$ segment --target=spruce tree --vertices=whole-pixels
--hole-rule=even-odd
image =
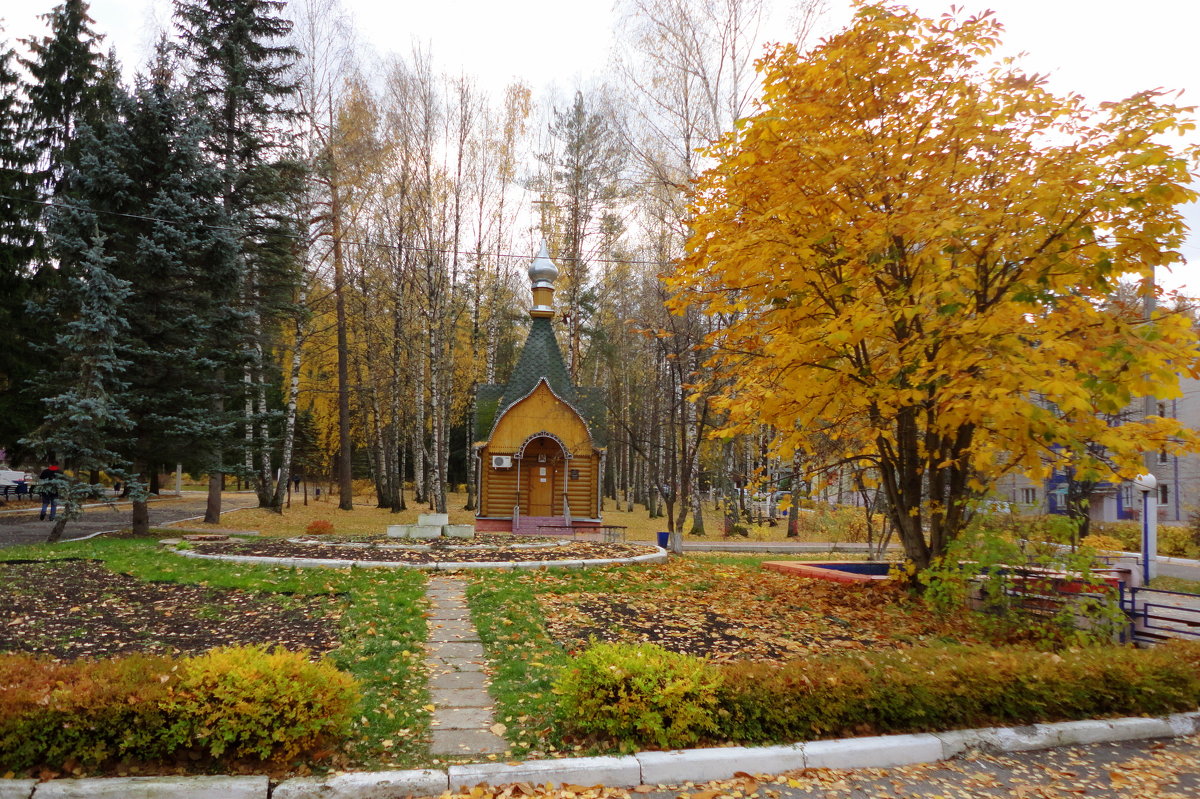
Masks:
[[[60,191],[67,165],[75,161],[78,148],[77,136],[82,125],[99,125],[104,114],[106,98],[111,95],[111,72],[105,69],[105,60],[99,48],[102,37],[93,30],[88,4],[82,0],[66,0],[43,17],[48,23],[51,30],[47,36],[23,40],[30,54],[20,62],[31,75],[28,90],[29,145],[39,153],[39,175],[46,193],[53,197]]]
[[[123,313],[132,291],[129,282],[113,274],[119,258],[112,250],[93,201],[125,194],[128,183],[114,166],[111,150],[85,126],[79,131],[83,145],[79,166],[64,171],[60,197],[48,214],[47,231],[50,253],[68,275],[63,287],[40,310],[57,320],[53,348],[46,358],[48,368],[38,377],[45,397],[44,423],[24,442],[44,457],[59,459],[75,476],[52,481],[64,505],[47,541],[58,541],[66,524],[80,514],[85,500],[103,495],[101,486],[84,481],[78,476],[106,471],[127,478],[126,461],[118,452],[127,439],[131,422],[122,402],[132,364],[121,355],[121,342],[130,332]],[[134,484],[135,498],[143,490]]]
[[[139,367],[128,376],[124,403],[133,425],[127,454],[139,474],[148,474],[159,463],[183,463],[203,469],[214,454],[212,444],[230,436],[229,420],[213,413],[214,402],[225,392],[223,374],[241,362],[241,346],[227,332],[238,328],[237,292],[238,284],[237,247],[221,203],[221,174],[200,149],[206,128],[196,117],[185,94],[175,85],[167,49],[161,45],[149,75],[138,77],[134,92],[119,102],[120,117],[109,125],[105,138],[113,172],[120,174],[125,190],[108,199],[108,208],[125,214],[107,219],[109,252],[119,254],[115,273],[136,288],[123,307],[128,330],[119,347],[123,357]],[[146,507],[135,502],[133,524],[136,533],[148,527]]]
[[[19,438],[33,428],[41,414],[41,407],[31,392],[23,389],[39,367],[40,355],[29,343],[30,325],[24,314],[25,305],[32,295],[33,268],[41,240],[37,224],[41,214],[35,173],[37,154],[24,138],[28,114],[24,86],[16,68],[14,51],[6,46],[0,53],[0,330],[6,331],[7,344],[0,351],[0,444],[12,454]]]
[[[240,469],[254,478],[261,505],[266,506],[273,500],[268,398],[268,387],[276,383],[269,354],[274,344],[275,322],[291,301],[298,276],[297,248],[291,207],[302,186],[300,171],[280,128],[290,115],[289,106],[294,87],[290,75],[297,51],[284,43],[292,24],[278,15],[285,4],[276,0],[176,0],[175,11],[185,70],[201,112],[210,129],[204,145],[221,169],[223,206],[232,224],[239,230],[240,306],[245,322],[241,339],[249,358],[241,376],[246,394],[225,398],[224,408],[244,408]],[[215,472],[210,483],[208,522],[219,519],[220,475]],[[216,472],[230,469],[229,463],[211,468]]]
[[[20,300],[37,309],[72,291],[72,282],[80,277],[70,271],[82,265],[81,259],[57,260],[46,240],[45,206],[63,196],[68,176],[86,151],[78,137],[86,127],[102,125],[111,114],[111,100],[118,71],[114,58],[106,60],[99,50],[101,38],[93,29],[86,1],[66,0],[43,17],[50,29],[46,36],[22,40],[29,54],[18,62],[28,73],[21,131],[16,143],[32,175],[26,190],[36,190],[34,235],[31,254],[37,269],[21,275]],[[40,370],[52,367],[57,334],[51,314],[34,314],[19,328],[22,341],[21,351],[28,357],[12,366],[13,392],[22,398],[9,422],[21,432],[28,431],[43,412],[37,403],[45,396],[30,389],[29,379]]]

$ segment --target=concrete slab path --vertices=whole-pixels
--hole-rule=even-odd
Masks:
[[[509,748],[504,738],[496,734],[492,700],[489,694],[484,652],[466,604],[464,579],[441,575],[430,578],[425,593],[431,607],[427,652],[431,701],[433,705],[431,755],[470,755],[503,753]]]

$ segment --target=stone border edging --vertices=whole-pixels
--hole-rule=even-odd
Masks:
[[[382,543],[354,542],[339,542],[333,543],[302,537],[284,539],[289,543],[304,545],[320,545],[332,547],[342,547],[360,549],[373,549],[403,551],[428,551],[436,547],[429,544],[414,544],[410,545]],[[448,545],[436,548],[448,551],[478,551],[490,549],[534,549],[567,546],[573,542],[565,539],[546,542],[507,544],[508,545],[492,544]],[[222,534],[234,535],[230,532]]]
[[[518,764],[488,763],[453,765],[446,769],[347,773],[328,777],[303,777],[288,779],[270,788],[266,777],[145,777],[62,779],[41,783],[31,780],[0,780],[0,799],[209,799],[350,799],[361,796],[406,795],[436,797],[447,791],[482,784],[492,787],[517,782],[595,784],[628,789],[643,784],[678,784],[731,778],[735,772],[773,774],[806,768],[882,768],[940,761],[973,750],[1010,753],[1076,745],[1183,736],[1200,732],[1200,711],[1160,717],[1132,717],[883,736],[816,741],[780,746],[719,748],[641,752],[634,755],[526,761]]]
[[[655,552],[626,558],[615,559],[531,561],[474,561],[460,562],[446,561],[430,563],[412,563],[397,561],[339,560],[308,558],[293,558],[241,555],[220,555],[200,553],[184,549],[172,549],[173,553],[184,557],[240,563],[302,568],[407,568],[436,571],[453,571],[467,569],[486,569],[507,570],[533,568],[586,568],[602,566],[665,562],[668,558],[667,550],[654,546]]]

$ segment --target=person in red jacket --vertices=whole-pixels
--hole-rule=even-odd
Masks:
[[[39,520],[46,520],[47,507],[49,509],[49,520],[53,521],[56,515],[58,494],[56,486],[49,482],[61,478],[62,474],[61,470],[56,462],[51,462],[49,466],[39,474],[39,488],[42,499],[42,506]]]

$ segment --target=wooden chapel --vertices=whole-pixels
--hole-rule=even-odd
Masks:
[[[601,524],[601,493],[605,451],[603,439],[605,410],[602,391],[573,386],[553,329],[554,284],[559,274],[544,244],[528,270],[533,297],[529,332],[518,361],[506,385],[480,385],[476,396],[475,443],[478,504],[475,527],[481,531],[537,532],[547,526],[595,527]]]

